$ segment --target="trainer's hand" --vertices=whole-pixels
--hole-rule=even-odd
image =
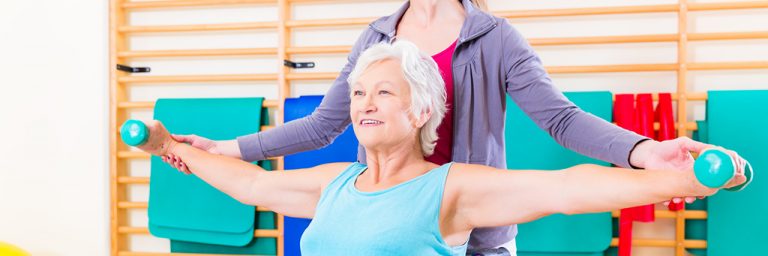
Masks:
[[[646,169],[686,171],[691,171],[693,168],[694,160],[690,152],[700,152],[709,146],[703,143],[694,141],[686,137],[681,137],[676,139],[660,142],[653,140],[646,140],[637,145],[630,155],[630,163],[634,166]],[[671,202],[678,203],[684,200],[688,203],[693,203],[696,199],[695,197],[686,197],[685,199],[679,198],[672,198]],[[670,201],[666,201],[663,205],[668,205]]]
[[[181,158],[173,154],[169,154],[161,157],[163,161],[167,163],[175,168],[181,172],[185,174],[190,174],[192,173],[186,165],[181,159]]]
[[[219,147],[219,143],[216,141],[208,139],[207,138],[192,134],[190,135],[181,135],[171,134],[172,138],[177,141],[182,143],[186,143],[194,147],[208,152],[212,154],[221,154]]]
[[[174,140],[182,143],[186,143],[194,147],[212,154],[228,156],[234,158],[241,159],[242,157],[237,140],[231,140],[215,141],[207,138],[192,134],[190,135],[176,135],[171,135]],[[179,157],[172,154],[162,156],[163,161],[177,169],[187,174],[191,173],[185,164]]]

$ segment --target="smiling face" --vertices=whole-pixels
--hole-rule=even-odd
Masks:
[[[359,77],[355,83],[351,85],[351,93],[350,114],[355,134],[362,145],[368,149],[385,150],[404,143],[416,145],[419,132],[425,121],[424,117],[416,117],[410,112],[411,102],[411,96],[410,87],[404,77],[399,62],[394,59],[384,59],[370,65]]]

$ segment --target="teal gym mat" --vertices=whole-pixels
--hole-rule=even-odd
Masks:
[[[702,240],[706,240],[707,224],[707,220],[697,220],[691,219],[689,220],[685,220],[685,239]],[[696,121],[697,125],[697,130],[693,132],[692,139],[704,143],[709,143],[708,138],[708,126],[706,121]],[[686,204],[686,210],[707,210],[707,198],[696,200],[694,203]],[[688,252],[697,256],[706,256],[706,249],[687,249]]]
[[[253,238],[255,207],[242,204],[192,175],[184,175],[165,163],[158,157],[152,156],[151,161],[150,195],[148,214],[150,222],[149,227],[151,233],[156,236],[177,240],[236,246],[247,245]],[[254,133],[260,130],[263,98],[229,98],[225,99],[163,99],[156,101],[154,118],[161,121],[173,134],[195,134],[215,140],[233,139],[239,135]]]
[[[517,243],[518,255],[556,255],[560,256],[571,255],[600,255],[609,247],[612,236],[611,216],[609,212],[601,213],[573,215],[569,216],[560,214],[550,216],[528,223],[518,225],[519,229],[519,234],[516,239]],[[507,165],[507,169],[529,169],[556,170],[566,168],[574,165],[587,163],[610,166],[610,164],[581,155],[565,148],[556,143],[548,134],[537,126],[508,96],[507,105],[505,136]],[[568,98],[583,110],[610,122],[612,121],[612,94],[608,92],[572,92],[565,94]]]
[[[768,226],[768,179],[764,179],[761,175],[761,171],[768,169],[768,159],[765,147],[768,143],[768,91],[764,90],[752,90],[748,91],[708,91],[707,111],[708,133],[708,139],[711,144],[722,146],[736,151],[751,164],[756,174],[754,179],[750,185],[740,192],[720,191],[708,199],[707,235],[708,241],[707,254],[715,256],[720,255],[764,255],[768,234],[766,230]]]
[[[178,253],[199,253],[222,254],[246,254],[273,255],[277,255],[277,240],[274,238],[254,238],[251,242],[243,246],[231,246],[202,243],[189,242],[174,240],[170,240],[170,246],[171,252]],[[275,212],[256,212],[255,227],[259,229],[276,229],[275,216]],[[269,171],[273,170],[272,161],[257,161],[262,168]],[[267,119],[268,113],[262,113],[262,125],[268,125],[269,123]]]

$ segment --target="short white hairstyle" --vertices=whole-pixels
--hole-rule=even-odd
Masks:
[[[379,43],[370,47],[360,55],[354,68],[349,75],[347,81],[350,86],[354,85],[362,73],[371,65],[381,61],[389,59],[399,61],[403,74],[410,88],[411,96],[410,112],[417,116],[423,113],[431,112],[431,116],[421,129],[419,137],[423,156],[432,156],[438,138],[437,129],[442,121],[446,111],[446,94],[444,81],[434,60],[420,51],[417,46],[408,41],[398,40],[393,43]]]

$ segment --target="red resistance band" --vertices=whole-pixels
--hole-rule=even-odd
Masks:
[[[653,100],[651,94],[638,94],[635,107],[635,102],[634,95],[630,94],[617,94],[614,106],[614,117],[616,124],[621,127],[652,139],[656,137],[653,127],[654,121]],[[646,205],[622,209],[620,213],[619,222],[619,256],[631,256],[632,229],[634,221],[647,222],[652,222],[655,220],[654,211],[654,204]]]

